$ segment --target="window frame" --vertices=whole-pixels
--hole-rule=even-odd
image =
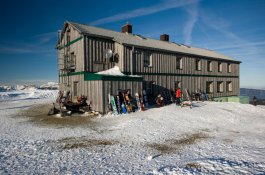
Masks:
[[[206,93],[209,94],[213,94],[214,90],[213,81],[206,81]],[[208,89],[208,82],[210,86],[209,87]],[[209,88],[209,92],[208,90]]]
[[[208,60],[207,61],[207,70],[208,72],[212,72],[213,71],[213,67],[211,66],[213,66],[212,61]]]
[[[202,69],[201,59],[195,59],[195,70],[197,71],[201,71]]]
[[[153,54],[150,52],[144,52],[143,65],[143,66],[149,68],[147,67],[152,67],[152,59],[153,55],[152,57]],[[148,65],[145,63],[148,62]],[[145,60],[148,59],[147,61]]]
[[[232,81],[227,81],[226,84],[226,91],[229,92],[233,92],[233,86]]]
[[[176,69],[178,70],[182,70],[183,69],[183,65],[181,64],[183,64],[182,57],[178,57],[177,55],[176,60]],[[178,63],[179,61],[179,65]]]
[[[227,72],[230,73],[232,72],[232,67],[231,63],[227,63]]]
[[[224,85],[223,81],[217,81],[217,92],[219,93],[223,93],[224,91]],[[222,87],[222,88],[221,89],[221,87]]]
[[[69,64],[71,64],[67,66],[71,67],[75,67],[76,65],[76,57],[75,52],[72,52],[70,53],[70,57]]]
[[[66,33],[66,42],[67,44],[71,42],[70,31],[70,29],[68,29]]]
[[[218,62],[218,72],[223,72],[223,66],[222,62]]]

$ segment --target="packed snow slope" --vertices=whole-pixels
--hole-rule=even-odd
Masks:
[[[26,110],[36,104],[41,105],[55,101],[55,96],[49,94],[58,91],[42,91],[48,94],[40,96],[36,93],[37,98],[25,98],[23,101],[21,96],[15,99],[0,101],[0,174],[265,174],[265,106],[256,106],[233,103],[201,102],[195,102],[193,109],[171,105],[160,108],[155,108],[142,112],[116,116],[108,115],[88,120],[80,126],[62,125],[42,125],[30,122],[28,117],[19,116]]]
[[[57,94],[58,96],[58,91],[56,90],[39,90],[35,88],[29,88],[31,89],[20,90],[8,91],[4,92],[0,92],[0,102],[12,101],[27,100],[31,100],[38,99],[42,100],[44,99],[48,99],[48,100],[56,98]]]

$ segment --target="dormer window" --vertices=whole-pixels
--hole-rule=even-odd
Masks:
[[[67,36],[66,34],[67,39],[66,37],[67,40],[67,43],[70,43],[70,30],[71,29],[67,30]]]

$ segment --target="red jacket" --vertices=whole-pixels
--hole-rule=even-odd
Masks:
[[[181,98],[181,91],[182,90],[178,89],[176,91],[176,98]]]

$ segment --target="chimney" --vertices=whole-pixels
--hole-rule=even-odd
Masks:
[[[122,33],[130,33],[131,35],[132,31],[132,25],[127,22],[123,27],[122,25]]]
[[[160,36],[160,40],[163,41],[169,41],[169,35],[167,34],[163,34],[161,35]]]

